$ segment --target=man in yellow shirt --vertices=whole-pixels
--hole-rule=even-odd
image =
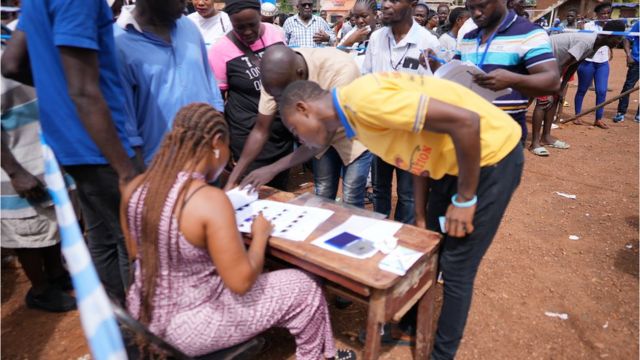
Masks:
[[[288,86],[281,98],[280,109],[285,124],[307,147],[318,148],[325,146],[336,130],[344,128],[348,137],[356,139],[385,161],[413,174],[417,225],[425,226],[426,177],[432,178],[426,221],[426,228],[440,232],[439,217],[446,216],[440,263],[444,281],[444,299],[432,359],[452,358],[461,340],[470,305],[474,279],[479,265],[497,230],[510,199],[520,181],[524,160],[520,139],[522,130],[507,114],[470,90],[452,82],[436,78],[402,73],[378,73],[361,77],[348,85],[329,91],[322,90],[317,84],[300,80]],[[415,318],[405,316],[404,325],[415,323]]]

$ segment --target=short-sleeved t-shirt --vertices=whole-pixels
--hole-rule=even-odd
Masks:
[[[366,75],[346,86],[333,91],[334,105],[348,136],[358,139],[372,152],[388,163],[419,176],[429,176],[437,180],[446,175],[458,175],[458,165],[455,148],[451,136],[424,130],[425,123],[429,121],[429,113],[428,109],[430,98],[475,112],[480,116],[480,142],[481,148],[480,163],[482,167],[496,164],[510,153],[517,145],[521,137],[521,127],[501,110],[472,91],[456,83],[428,76],[422,76],[397,72]]]
[[[592,33],[578,33],[570,32],[568,33],[562,33],[550,36],[554,55],[555,56],[559,66],[565,63],[568,59],[573,58],[578,62],[579,62],[593,55],[595,51],[593,48],[598,34]],[[561,75],[564,69],[559,69]]]
[[[489,47],[486,42],[478,47],[478,42],[482,29],[476,29],[468,32],[458,44],[458,49],[454,58],[464,61],[469,61],[479,66],[488,73],[496,69],[503,69],[520,74],[529,75],[528,69],[539,64],[555,60],[549,37],[545,30],[522,17],[517,16],[514,11],[509,11],[499,28]],[[501,109],[515,117],[520,117],[523,124],[529,98],[513,88],[511,94],[496,99],[493,103]],[[483,56],[485,63],[481,64]]]
[[[227,33],[232,30],[232,25],[229,17],[224,11],[219,11],[217,14],[208,18],[203,17],[197,12],[188,15],[188,17],[197,27],[200,31],[204,40],[206,47],[209,48],[217,43]]]
[[[441,58],[448,62],[452,60],[455,55],[456,47],[457,43],[456,38],[449,32],[440,35],[439,41],[441,46],[440,51],[436,52]]]
[[[301,55],[307,64],[308,72],[308,80],[315,82],[321,87],[328,90],[337,87],[347,85],[360,76],[360,71],[351,55],[334,48],[299,48],[295,51]],[[331,146],[337,151],[344,164],[349,165],[367,150],[360,142],[347,139],[343,131],[337,131],[331,142]],[[277,105],[275,100],[263,87],[260,98],[259,109],[260,114],[271,115],[276,114],[277,110]],[[321,157],[324,153],[324,151],[316,157]]]
[[[173,126],[175,116],[184,106],[196,102],[208,103],[222,113],[225,106],[208,61],[207,51],[200,33],[194,24],[184,16],[176,20],[169,34],[171,41],[167,41],[150,32],[144,31],[135,19],[133,12],[136,6],[124,6],[114,28],[121,82],[123,89],[121,97],[125,99],[125,107],[129,115],[126,127],[129,142],[134,147],[141,147],[145,163],[149,164],[160,147],[163,139]]]
[[[209,50],[209,63],[213,70],[220,90],[227,91],[227,102],[225,108],[225,117],[230,126],[231,146],[234,157],[239,158],[247,138],[255,124],[261,89],[261,77],[259,65],[252,63],[242,50],[238,49],[234,43],[226,36]],[[293,138],[278,116],[272,125],[269,140],[256,160],[257,163],[264,164],[279,159],[292,151]],[[260,58],[266,49],[275,44],[284,44],[283,34],[272,24],[262,23],[263,31],[262,36],[249,47]]]
[[[605,63],[609,61],[610,54],[610,50],[608,46],[603,46],[598,49],[593,56],[584,60],[591,62],[598,63]],[[584,25],[584,30],[602,31],[603,27],[599,23],[595,22],[589,22]]]
[[[125,133],[125,118],[124,101],[118,72],[112,25],[112,12],[105,0],[31,0],[23,2],[22,13],[18,28],[26,33],[27,43],[36,90],[39,100],[40,119],[45,139],[62,165],[106,164],[107,161],[82,124],[74,103],[68,93],[67,83],[58,48],[62,46],[86,49],[97,52],[100,74],[99,87],[110,110],[113,122],[122,144],[130,156],[134,156]]]

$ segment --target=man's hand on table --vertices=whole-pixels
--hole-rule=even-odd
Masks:
[[[271,166],[266,166],[257,169],[248,174],[242,181],[240,184],[240,189],[248,186],[253,189],[258,189],[262,186],[270,182],[277,174],[277,172],[273,170]]]

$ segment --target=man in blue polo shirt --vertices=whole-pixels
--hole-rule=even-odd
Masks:
[[[125,135],[125,116],[116,62],[112,26],[112,12],[105,0],[31,0],[23,2],[22,17],[2,58],[2,72],[4,76],[29,85],[35,84],[39,102],[40,119],[44,137],[59,161],[76,182],[88,236],[88,246],[98,273],[109,295],[124,301],[124,290],[128,277],[128,257],[119,223],[119,185],[124,185],[137,174],[130,158],[133,154]]]
[[[506,112],[522,126],[522,144],[526,140],[527,129],[525,120],[529,97],[553,94],[559,90],[560,84],[558,69],[549,38],[545,31],[507,8],[502,0],[468,0],[466,3],[474,22],[479,27],[467,33],[459,44],[456,59],[472,62],[485,71],[486,75],[475,76],[476,83],[483,87],[496,91],[508,88],[514,89],[511,94],[496,99],[493,103]]]
[[[637,35],[625,37],[623,45],[627,60],[628,71],[627,73],[625,82],[621,91],[623,93],[633,88],[638,81],[639,77],[639,49],[640,37]],[[629,94],[620,99],[618,104],[617,113],[613,120],[616,123],[624,121],[624,117],[627,111],[629,102]],[[636,33],[640,32],[639,21],[636,21],[629,32]],[[635,121],[640,123],[639,113],[640,109],[637,109],[635,117]]]
[[[123,86],[126,109],[129,114],[127,129],[129,140],[138,154],[144,156],[144,164],[149,164],[160,145],[165,134],[171,129],[175,115],[182,107],[194,102],[208,103],[218,110],[223,112],[223,101],[217,84],[208,63],[206,48],[199,30],[187,17],[182,15],[185,0],[138,0],[135,6],[125,6],[122,10],[114,29],[120,72]]]

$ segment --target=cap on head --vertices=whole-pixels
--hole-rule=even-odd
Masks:
[[[261,15],[267,17],[274,17],[278,15],[279,13],[278,9],[276,5],[272,3],[264,2],[261,6]]]

